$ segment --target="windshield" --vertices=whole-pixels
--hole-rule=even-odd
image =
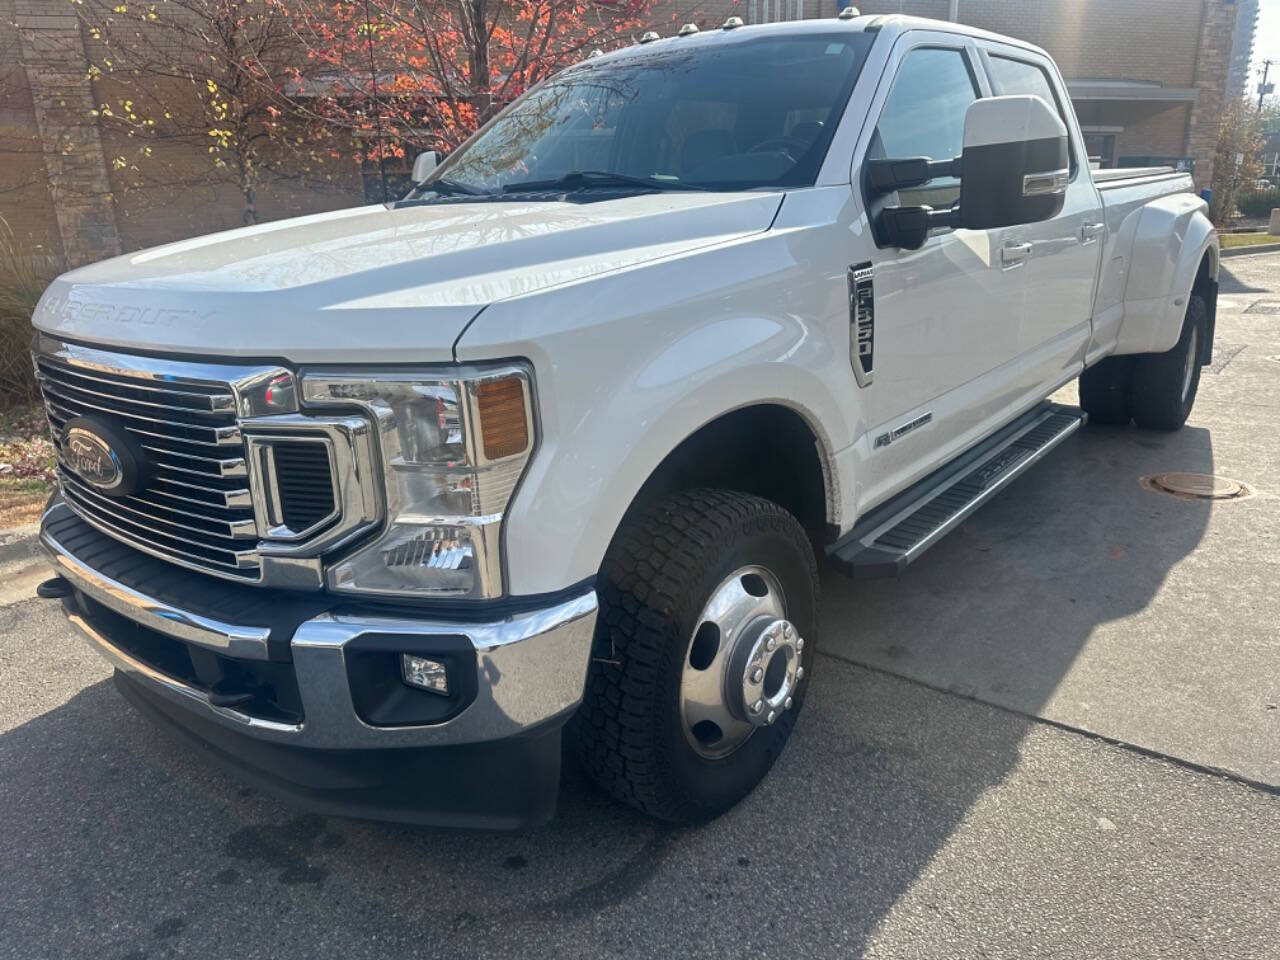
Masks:
[[[431,180],[494,192],[562,180],[577,190],[612,175],[640,180],[639,186],[732,190],[812,184],[872,39],[852,32],[846,36],[820,35],[772,36],[732,43],[670,44],[597,63],[590,60],[543,82],[504,110],[438,168]],[[588,171],[592,178],[573,177]]]

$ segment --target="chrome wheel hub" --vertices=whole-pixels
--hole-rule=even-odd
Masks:
[[[795,692],[804,675],[801,656],[805,644],[794,624],[786,619],[785,599],[777,578],[765,568],[754,566],[737,569],[715,589],[702,610],[690,642],[683,669],[680,696],[681,718],[686,738],[695,751],[706,758],[723,758],[737,749],[760,727],[771,725],[793,707]]]
[[[788,620],[761,618],[753,622],[735,647],[729,669],[729,707],[754,726],[766,726],[775,722],[782,712],[792,707],[793,695],[803,672],[800,656],[805,642]],[[738,689],[731,689],[736,678]]]

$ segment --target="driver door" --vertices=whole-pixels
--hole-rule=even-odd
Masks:
[[[936,229],[918,251],[878,245],[867,263],[850,265],[864,277],[869,266],[874,293],[874,375],[859,388],[868,427],[861,450],[861,509],[874,505],[942,464],[979,438],[1002,405],[1019,345],[1020,286],[1001,256],[1007,230]],[[902,36],[887,70],[894,80],[879,91],[870,115],[874,120],[857,155],[867,159],[926,156],[936,160],[954,159],[963,153],[964,117],[969,104],[990,92],[973,44],[954,35],[917,31]],[[879,197],[868,197],[859,178],[854,189],[862,192],[866,212],[853,229],[862,234],[850,245],[864,251],[873,235],[870,221],[883,206],[926,204],[938,210],[953,205],[959,198],[959,181],[937,179],[924,186]]]

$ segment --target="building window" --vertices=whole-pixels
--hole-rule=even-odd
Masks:
[[[1084,137],[1086,150],[1091,166],[1101,169],[1107,169],[1114,168],[1116,164],[1116,134],[1086,133]]]

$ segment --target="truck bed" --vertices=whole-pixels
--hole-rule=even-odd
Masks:
[[[1190,175],[1176,170],[1171,167],[1164,166],[1158,167],[1096,169],[1090,170],[1095,184],[1101,191],[1113,187],[1157,180],[1174,180],[1184,178],[1190,183]]]

